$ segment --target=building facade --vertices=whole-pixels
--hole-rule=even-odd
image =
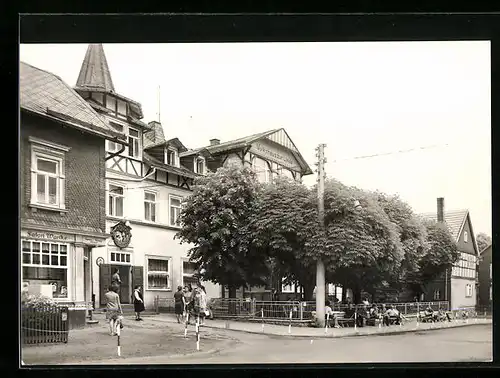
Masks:
[[[143,288],[145,308],[153,308],[155,298],[172,298],[177,286],[196,282],[193,277],[194,271],[188,260],[189,245],[181,245],[174,237],[179,229],[178,217],[183,199],[190,194],[195,176],[205,173],[203,150],[186,158],[180,157],[187,149],[177,138],[165,139],[161,123],[156,122],[144,123],[141,104],[115,92],[102,44],[89,45],[82,65],[75,89],[106,121],[115,130],[126,135],[126,143],[107,142],[105,146],[105,189],[106,193],[105,210],[105,230],[110,235],[100,247],[94,250],[92,263],[94,267],[92,278],[94,289],[96,306],[103,305],[103,296],[110,285],[112,274],[118,269],[121,280],[120,297],[123,304],[133,303],[133,289],[137,284]],[[209,297],[217,297],[219,293],[218,285],[204,283]]]
[[[481,310],[482,309],[491,311],[492,307],[493,296],[492,285],[492,245],[490,245],[480,252],[480,259],[478,269],[478,304]]]
[[[124,135],[112,130],[92,108],[74,90],[55,75],[21,62],[20,67],[20,160],[21,276],[23,290],[48,296],[59,302],[68,304],[70,309],[70,327],[84,324],[87,307],[92,297],[91,264],[92,249],[104,243],[108,236],[105,225],[105,153],[104,148],[105,140],[124,141]]]
[[[457,248],[460,254],[460,258],[451,269],[446,271],[441,277],[432,282],[427,285],[427,292],[421,300],[430,301],[449,301],[452,309],[456,309],[464,307],[472,307],[476,306],[477,279],[478,248],[476,242],[471,220],[470,215],[468,210],[456,210],[444,211],[444,198],[437,198],[437,214],[423,214],[424,217],[439,222],[445,222],[457,244]]]

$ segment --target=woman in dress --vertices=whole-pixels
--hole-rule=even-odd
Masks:
[[[144,320],[140,317],[140,313],[144,311],[145,310],[143,298],[140,289],[141,291],[141,287],[140,285],[136,285],[134,289],[134,310],[136,314],[136,321],[140,321]]]
[[[116,335],[116,328],[120,323],[120,327],[123,328],[122,324],[120,322],[120,315],[124,315],[122,310],[119,296],[116,292],[116,289],[110,288],[108,292],[105,294],[106,308],[106,318],[109,322],[110,334],[112,336]]]
[[[182,286],[178,286],[177,291],[174,295],[175,307],[175,313],[178,323],[181,323],[181,319],[184,313],[185,309],[185,299]]]

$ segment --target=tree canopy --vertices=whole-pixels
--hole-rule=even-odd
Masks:
[[[303,286],[306,299],[311,300],[315,283],[316,262],[320,259],[325,263],[327,282],[340,284],[353,289],[355,302],[360,300],[361,290],[373,290],[387,283],[401,290],[405,283],[420,289],[425,283],[437,277],[459,259],[457,247],[449,231],[444,225],[422,219],[413,213],[411,207],[397,196],[347,186],[335,180],[326,180],[324,198],[324,227],[319,226],[317,189],[307,187],[297,182],[281,177],[268,184],[258,184],[252,169],[230,166],[196,179],[192,195],[185,201],[180,217],[182,228],[176,236],[183,243],[190,243],[189,257],[198,269],[204,268],[201,278],[230,287],[230,296],[234,296],[236,287],[267,284],[266,280],[276,272],[288,282],[298,282]],[[355,208],[355,200],[361,205]]]
[[[492,244],[492,240],[490,236],[484,233],[480,233],[476,236],[476,240],[479,252],[481,252],[487,247]]]
[[[230,166],[196,179],[192,195],[188,197],[184,203],[180,218],[182,228],[175,236],[183,243],[189,243],[193,245],[189,251],[189,257],[199,271],[203,270],[201,277],[205,280],[229,286],[230,292],[234,292],[237,287],[262,284],[268,268],[256,249],[252,247],[252,235],[249,228],[249,220],[256,211],[258,200],[259,186],[251,169],[234,166]]]

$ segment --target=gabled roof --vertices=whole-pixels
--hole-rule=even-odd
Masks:
[[[486,251],[489,249],[492,249],[492,244],[490,243],[489,245],[482,249],[479,253],[481,255]]]
[[[458,210],[450,210],[445,212],[444,216],[444,220],[448,227],[451,233],[455,240],[458,240],[459,236],[467,218],[468,210],[464,209]],[[424,213],[420,215],[425,218],[430,220],[437,221],[437,213]]]
[[[212,155],[243,148],[250,146],[254,142],[261,139],[266,138],[288,149],[298,161],[303,171],[303,174],[311,174],[312,172],[310,168],[284,129],[285,128],[279,128],[251,135],[219,144],[206,146],[188,151],[180,155],[183,157],[198,154],[203,150],[207,151]]]
[[[153,157],[146,152],[143,152],[143,158],[144,162],[149,163],[151,166],[159,168],[167,172],[194,179],[200,175],[193,172],[183,167],[175,167],[164,163]]]
[[[470,217],[469,210],[465,209],[460,209],[458,210],[453,210],[445,211],[444,220],[451,234],[456,242],[458,242],[463,229],[467,220],[470,221]],[[430,220],[437,221],[437,213],[424,213],[419,215]],[[472,222],[470,222],[470,231],[472,240],[475,247],[476,253],[478,253],[478,249],[474,232],[473,233]]]
[[[105,137],[125,139],[124,135],[117,132],[74,90],[58,76],[52,73],[40,69],[20,61],[19,83],[20,93],[20,108],[51,119],[63,120],[70,125],[85,131]]]
[[[108,92],[114,92],[114,87],[102,44],[89,44],[86,54],[83,61],[77,81],[76,86],[82,89],[94,90],[99,89]]]

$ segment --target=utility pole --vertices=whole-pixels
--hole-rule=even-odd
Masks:
[[[319,258],[317,262],[316,281],[316,313],[317,319],[321,327],[325,327],[325,269],[324,262]],[[317,147],[318,167],[318,209],[320,230],[324,230],[324,195],[325,173],[324,165],[326,162],[324,155],[324,149],[327,144],[321,144]]]

